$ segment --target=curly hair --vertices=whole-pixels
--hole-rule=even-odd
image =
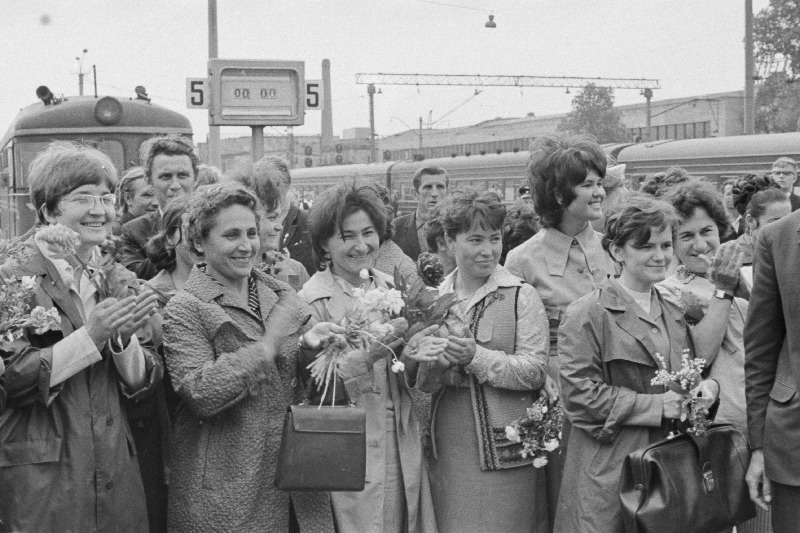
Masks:
[[[146,247],[147,256],[158,271],[165,270],[172,272],[176,266],[176,247],[183,238],[182,232],[183,216],[187,209],[190,195],[181,195],[171,200],[168,204],[162,217],[161,230],[148,241]],[[176,231],[180,232],[177,242],[172,242],[171,237]]]
[[[734,205],[738,213],[742,216],[748,214],[757,219],[762,215],[767,205],[772,202],[786,200],[786,195],[780,190],[780,186],[768,175],[754,174],[747,174],[734,182],[732,192]],[[776,190],[780,195],[770,193],[765,195],[759,193],[771,190]]]
[[[429,217],[425,224],[424,230],[426,242],[430,251],[437,252],[439,247],[439,240],[444,241],[444,228],[442,222],[442,204],[440,203],[435,206],[431,212],[429,212]]]
[[[692,178],[686,170],[681,167],[673,166],[662,172],[653,173],[646,176],[640,188],[640,192],[657,197],[662,197],[669,188],[691,180]]]
[[[264,210],[267,212],[278,210],[284,202],[286,197],[286,190],[283,185],[283,178],[274,171],[271,171],[271,167],[265,163],[259,165],[251,164],[237,168],[228,175],[227,179],[240,184],[255,194],[258,198]],[[264,162],[263,158],[259,163]]]
[[[665,201],[640,193],[632,193],[624,208],[614,213],[606,220],[605,231],[602,240],[602,246],[610,254],[610,246],[624,247],[629,241],[635,246],[642,246],[650,240],[653,228],[663,230],[668,227],[675,228],[680,222],[680,218],[674,207]]]
[[[388,216],[384,205],[374,188],[367,186],[356,186],[355,180],[342,183],[326,190],[318,196],[309,212],[308,225],[314,259],[317,261],[319,271],[327,268],[326,254],[324,247],[337,231],[341,233],[343,223],[350,215],[363,211],[371,220],[378,235],[385,235]]]
[[[594,171],[600,178],[604,178],[606,173],[606,156],[601,147],[590,137],[564,138],[552,135],[536,139],[531,145],[528,166],[528,176],[531,188],[535,210],[540,215],[542,227],[556,227],[561,224],[566,207],[574,200],[575,196],[572,189],[584,181],[590,171]]]
[[[187,238],[191,251],[199,256],[204,256],[197,248],[195,244],[205,240],[216,222],[216,218],[221,211],[229,207],[239,205],[245,207],[253,212],[255,216],[257,228],[260,232],[260,205],[258,199],[254,194],[238,183],[230,182],[225,182],[197,188],[190,196],[185,215],[188,232]]]
[[[673,186],[662,192],[663,200],[670,202],[684,222],[692,217],[696,209],[700,208],[704,210],[715,223],[721,235],[725,233],[729,225],[729,220],[724,207],[723,196],[711,183],[697,179],[693,179],[681,184]]]
[[[386,229],[383,235],[380,236],[380,241],[381,243],[392,238],[393,237],[394,229],[393,220],[390,218],[394,212],[394,208],[392,204],[392,197],[391,192],[385,185],[378,183],[369,184],[374,190],[385,206],[387,213],[387,222]]]

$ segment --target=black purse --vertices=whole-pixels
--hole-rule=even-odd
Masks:
[[[319,406],[306,404],[289,406],[285,418],[276,474],[275,483],[277,489],[291,491],[360,491],[364,489],[366,472],[366,414],[364,408],[349,406]]]
[[[623,462],[620,491],[626,533],[677,531],[684,533],[722,531],[754,517],[756,512],[754,503],[750,500],[745,478],[750,458],[750,453],[744,436],[730,424],[713,425],[701,436],[682,434],[670,439],[660,441],[628,455]]]

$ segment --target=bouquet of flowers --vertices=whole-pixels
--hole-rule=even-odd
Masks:
[[[702,380],[701,374],[706,364],[705,359],[690,359],[690,349],[684,349],[682,353],[680,370],[670,372],[666,370],[666,363],[661,353],[656,353],[655,357],[661,364],[663,368],[656,371],[656,375],[651,381],[651,385],[661,385],[680,395],[685,399],[682,403],[680,420],[689,424],[688,432],[697,435],[702,435],[710,425],[709,414],[709,409],[713,403],[713,399],[697,396],[691,392]],[[670,438],[675,435],[671,433]]]
[[[455,293],[440,295],[437,289],[426,286],[421,278],[411,285],[400,275],[399,270],[395,267],[394,274],[394,283],[404,303],[401,314],[407,321],[410,335],[430,325],[437,324],[442,325],[450,308],[458,301]]]
[[[342,320],[340,324],[347,331],[342,335],[333,335],[323,343],[323,349],[307,367],[317,387],[323,388],[322,396],[323,402],[332,381],[333,387],[332,403],[335,398],[335,390],[341,359],[348,352],[355,349],[368,349],[375,343],[385,345],[397,339],[406,330],[406,320],[398,315],[405,304],[399,291],[382,287],[367,288],[362,287],[352,290],[356,303],[352,309]],[[393,353],[391,370],[396,373],[404,370],[404,366]],[[368,271],[362,269],[360,276],[366,285],[370,278]]]
[[[286,253],[274,250],[262,253],[262,261],[258,267],[258,269],[266,274],[274,276],[278,275],[282,270],[280,264],[289,256]]]
[[[507,453],[523,458],[533,457],[533,466],[538,469],[548,464],[548,454],[554,452],[560,448],[560,442],[563,423],[563,409],[558,401],[551,406],[546,395],[542,395],[527,410],[526,414],[505,427],[505,436],[508,441],[522,444],[521,448],[516,447]]]
[[[38,282],[34,276],[24,276],[21,280],[13,279],[4,279],[0,285],[0,349],[7,349],[11,343],[20,338],[23,334],[24,328],[34,328],[36,334],[42,334],[60,326],[60,317],[57,309],[53,307],[46,309],[40,305],[31,309],[31,301]],[[20,242],[1,241],[0,246],[0,262],[18,265],[26,259],[28,255],[24,243]]]
[[[94,285],[100,299],[114,298],[121,299],[133,294],[137,294],[141,291],[140,282],[133,273],[120,264],[117,260],[116,250],[117,242],[114,238],[107,240],[101,248],[101,253],[94,255],[87,265],[75,252],[79,242],[78,234],[65,226],[58,224],[43,226],[36,234],[37,238],[48,245],[52,253],[64,259],[72,259],[81,265],[85,270],[90,281]]]

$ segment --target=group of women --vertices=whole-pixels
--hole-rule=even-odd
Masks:
[[[667,435],[680,415],[681,396],[651,383],[657,369],[676,370],[685,348],[711,365],[696,392],[719,401],[717,418],[744,428],[743,324],[749,291],[746,246],[763,224],[787,213],[788,200],[775,194],[768,179],[748,177],[734,188],[751,232],[746,239],[720,245],[719,234],[727,225],[720,193],[697,180],[679,184],[660,197],[632,194],[614,214],[603,213],[606,158],[596,142],[545,138],[533,144],[530,177],[536,211],[544,228],[501,263],[505,208],[495,193],[461,189],[452,190],[438,210],[444,246],[456,264],[437,289],[457,296],[443,326],[410,331],[393,343],[352,350],[341,358],[335,403],[357,405],[366,409],[367,469],[362,492],[287,493],[273,486],[286,406],[320,396],[305,370],[328,338],[343,332],[340,322],[355,305],[354,288],[390,286],[393,278],[375,267],[391,236],[390,215],[378,189],[345,182],[318,196],[310,212],[309,230],[319,269],[310,279],[281,278],[263,254],[276,251],[284,192],[267,177],[245,176],[201,188],[170,203],[149,249],[161,271],[137,297],[99,299],[80,260],[57,256],[34,236],[27,264],[3,267],[3,279],[36,276],[35,304],[59,309],[61,329],[38,335],[31,331],[2,352],[5,369],[0,386],[7,397],[0,427],[0,530],[148,530],[148,519],[135,448],[120,401],[146,395],[164,378],[170,433],[168,466],[170,530],[313,531],[622,531],[619,473],[624,456]],[[30,170],[31,197],[43,225],[61,224],[77,232],[83,261],[97,253],[114,220],[115,170],[109,159],[94,149],[58,142],[37,157]],[[553,454],[545,470],[534,468],[528,459],[501,453],[505,426],[522,416],[540,394],[563,403],[566,416],[561,455]],[[430,399],[429,413],[414,407],[415,398]],[[406,363],[403,372],[391,371],[393,356]],[[596,232],[590,224],[605,218],[605,232]]]

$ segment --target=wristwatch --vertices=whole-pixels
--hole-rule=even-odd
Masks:
[[[728,291],[720,289],[716,289],[714,292],[714,297],[720,299],[726,299],[731,301],[735,300],[733,294]]]

